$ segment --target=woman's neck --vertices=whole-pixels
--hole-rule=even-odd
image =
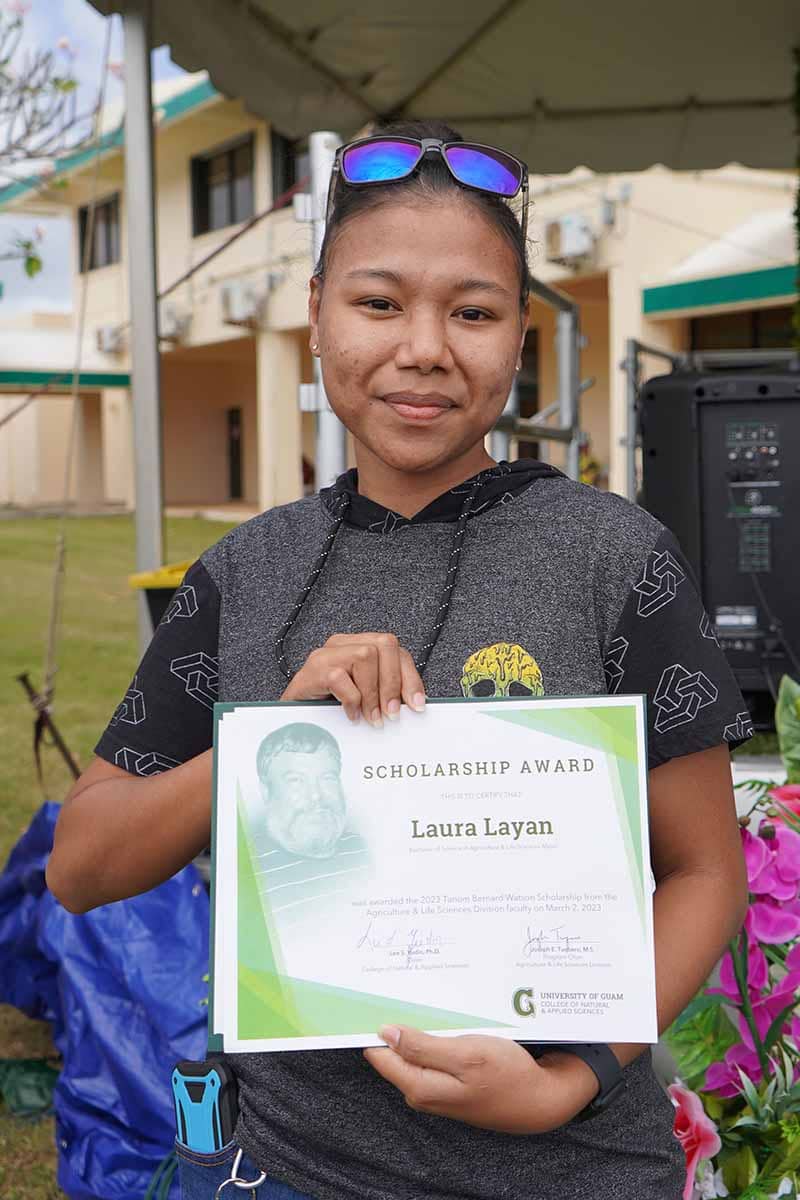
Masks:
[[[495,465],[481,442],[463,455],[429,470],[417,472],[401,470],[385,463],[365,447],[356,442],[356,462],[358,470],[358,493],[377,503],[409,519],[425,508],[439,496],[485,469]]]

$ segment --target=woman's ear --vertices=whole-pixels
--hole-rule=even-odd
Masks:
[[[313,353],[317,353],[319,345],[319,311],[321,299],[322,282],[319,276],[315,275],[310,279],[309,289],[308,312],[310,335],[310,346]]]

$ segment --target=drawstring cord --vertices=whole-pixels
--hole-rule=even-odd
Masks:
[[[449,614],[463,548],[466,527],[478,493],[486,478],[478,478],[473,484],[464,501],[454,532],[445,580],[429,641],[423,647],[414,664],[422,677]],[[350,495],[344,491],[339,498],[331,526],[309,575],[286,620],[278,632],[275,643],[275,652],[279,669],[289,683],[295,674],[288,665],[285,650],[285,643],[326,563],[350,505]]]
[[[415,665],[422,677],[449,613],[460,562],[467,523],[478,493],[484,481],[478,479],[469,491],[461,510],[453,537],[444,586],[429,641],[423,646]]]
[[[324,567],[345,517],[350,504],[350,496],[344,491],[339,499],[332,524],[310,573],[286,620],[278,632],[275,643],[275,651],[278,665],[287,682],[291,682],[294,673],[289,667],[285,653],[285,641],[296,621],[310,593],[317,581]]]

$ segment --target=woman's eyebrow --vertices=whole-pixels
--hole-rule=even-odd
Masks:
[[[497,282],[476,277],[462,279],[456,283],[453,290],[458,292],[477,291],[483,291],[507,297],[511,296],[511,292]],[[346,273],[345,279],[360,279],[381,280],[401,286],[404,278],[397,272],[387,268],[356,268]]]
[[[399,286],[402,284],[402,277],[396,272],[389,269],[377,268],[357,268],[350,271],[346,274],[345,278],[350,279],[377,279],[393,283]]]
[[[496,282],[489,280],[477,278],[467,278],[458,282],[455,290],[460,291],[483,291],[506,296],[511,296],[509,290]]]

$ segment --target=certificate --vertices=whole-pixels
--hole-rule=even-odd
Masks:
[[[528,1041],[656,1042],[657,1033],[646,789],[644,697],[614,696],[554,699],[431,700],[422,714],[407,709],[381,729],[350,723],[336,703],[216,704],[212,903],[211,1046],[229,1052],[379,1046],[378,1026],[397,1022],[441,1034],[482,1033]]]

